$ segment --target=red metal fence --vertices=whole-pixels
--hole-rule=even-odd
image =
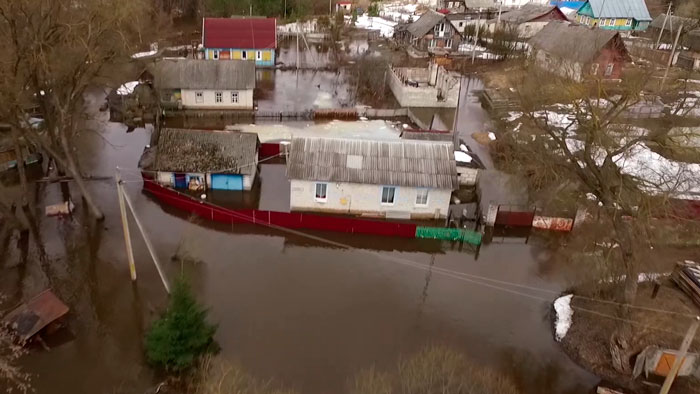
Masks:
[[[258,155],[260,160],[266,159],[271,157],[278,156],[281,151],[281,145],[278,143],[261,143],[260,146]]]
[[[253,210],[235,210],[223,208],[194,198],[190,196],[162,186],[150,179],[144,178],[144,189],[166,204],[187,211],[205,219],[227,223],[250,223],[294,229],[303,229],[367,234],[385,236],[395,236],[415,239],[416,225],[408,223],[398,223],[319,215],[295,212],[284,212]]]
[[[511,227],[532,227],[533,221],[535,214],[535,210],[528,207],[524,207],[508,205],[499,205],[494,224]]]

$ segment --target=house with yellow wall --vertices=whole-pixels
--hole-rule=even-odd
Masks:
[[[645,31],[652,20],[644,0],[588,0],[584,4],[577,12],[575,19],[580,24],[588,26],[611,30],[628,31]]]
[[[275,67],[275,53],[277,45],[276,30],[276,19],[272,18],[203,18],[202,41],[204,58],[208,60],[245,60],[255,62],[256,67]]]

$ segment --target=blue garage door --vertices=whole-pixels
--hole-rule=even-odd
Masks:
[[[211,178],[212,185],[211,188],[218,190],[243,190],[243,175],[214,174],[212,173]]]

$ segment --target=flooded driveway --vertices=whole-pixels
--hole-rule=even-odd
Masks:
[[[401,356],[428,344],[441,343],[465,353],[471,358],[515,377],[527,393],[580,393],[590,389],[597,379],[577,367],[561,352],[550,334],[549,305],[518,294],[525,290],[459,275],[463,273],[557,291],[565,286],[563,279],[540,268],[543,254],[536,245],[520,243],[483,245],[477,260],[473,252],[453,250],[447,242],[313,232],[312,237],[244,224],[226,225],[188,219],[187,214],[162,205],[142,192],[136,164],[144,145],[149,142],[150,130],[140,128],[127,135],[124,126],[107,122],[100,113],[99,134],[88,133],[83,136],[81,162],[94,175],[112,176],[116,166],[122,166],[127,188],[170,279],[183,272],[189,277],[199,298],[210,310],[211,320],[219,325],[216,337],[226,358],[239,361],[253,373],[310,394],[344,391],[347,380],[362,367],[389,367]],[[47,351],[36,349],[25,359],[27,368],[38,375],[32,380],[38,393],[141,393],[157,381],[142,357],[143,331],[165,304],[167,298],[144,244],[131,222],[139,279],[133,286],[129,278],[113,181],[93,181],[90,185],[107,216],[104,223],[93,227],[79,210],[73,219],[42,218],[42,227],[55,276],[54,288],[71,307],[70,325],[74,338]],[[281,167],[261,170],[262,179],[281,177]],[[42,194],[42,202],[57,198],[55,185]],[[170,258],[177,253],[190,257],[184,266]],[[264,201],[267,206],[283,206],[283,198]],[[26,288],[41,287],[28,278],[22,280]],[[552,293],[537,293],[542,297],[555,298]]]

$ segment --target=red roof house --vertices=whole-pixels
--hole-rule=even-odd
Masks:
[[[238,49],[276,49],[276,19],[272,18],[204,18],[203,25],[203,48]]]
[[[203,55],[205,59],[214,60],[247,60],[254,61],[257,67],[271,67],[275,66],[276,38],[276,19],[272,18],[204,18],[202,32]]]

